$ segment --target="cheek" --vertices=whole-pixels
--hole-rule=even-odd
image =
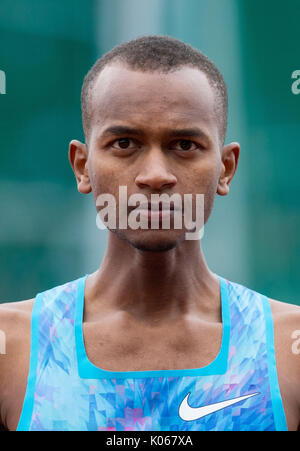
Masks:
[[[209,158],[209,160],[201,162],[201,166],[192,169],[189,174],[186,174],[186,179],[188,182],[188,186],[186,186],[185,192],[188,192],[196,194],[204,194],[204,218],[205,224],[210,214],[213,207],[217,189],[220,171],[220,167],[218,159],[213,160]]]
[[[198,194],[206,194],[210,195],[216,191],[219,177],[220,168],[220,164],[218,158],[205,158],[198,164],[190,169],[184,176],[183,180],[187,180],[188,187],[193,193]]]
[[[108,193],[117,196],[119,188],[119,184],[122,184],[120,177],[120,171],[117,170],[115,165],[112,164],[104,158],[100,161],[91,157],[88,163],[88,168],[92,189],[93,194],[95,199],[101,194]]]
[[[215,167],[211,172],[209,180],[207,180],[205,196],[204,201],[204,219],[205,223],[206,223],[212,211],[216,195],[219,177],[219,172]]]

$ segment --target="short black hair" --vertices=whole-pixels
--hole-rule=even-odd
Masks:
[[[118,62],[125,63],[130,69],[147,72],[152,72],[156,71],[166,73],[176,70],[184,66],[196,67],[206,75],[209,83],[214,90],[216,99],[215,104],[215,109],[218,116],[221,140],[224,145],[227,126],[228,102],[228,97],[226,85],[222,75],[216,66],[208,57],[198,50],[187,44],[179,40],[169,36],[163,36],[151,35],[149,36],[142,36],[116,46],[97,60],[84,78],[81,94],[82,120],[85,135],[87,138],[90,124],[90,110],[89,105],[91,93],[96,80],[99,74],[106,65],[113,62]]]

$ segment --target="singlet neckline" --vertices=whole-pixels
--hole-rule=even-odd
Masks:
[[[189,369],[130,371],[112,371],[102,369],[91,362],[88,357],[86,352],[83,333],[84,294],[86,280],[89,275],[89,273],[77,280],[77,292],[75,310],[75,336],[76,352],[78,371],[80,377],[86,379],[122,379],[163,377],[194,376],[202,375],[201,376],[225,374],[227,370],[229,352],[230,332],[230,311],[227,280],[216,274],[220,282],[221,310],[223,328],[221,346],[217,355],[212,362],[205,366],[198,368]]]

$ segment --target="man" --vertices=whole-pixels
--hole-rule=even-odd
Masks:
[[[108,194],[116,199],[116,226],[110,226],[107,251],[101,266],[94,273],[38,294],[33,300],[1,305],[0,328],[6,333],[6,354],[0,357],[0,395],[2,424],[9,430],[285,430],[297,430],[300,422],[300,357],[293,350],[293,334],[300,329],[300,307],[273,300],[213,273],[206,264],[199,240],[186,239],[187,227],[175,228],[175,208],[158,206],[151,196],[155,194],[204,196],[204,224],[209,219],[216,194],[226,196],[238,164],[240,148],[236,142],[224,145],[227,116],[227,94],[223,78],[213,63],[199,51],[171,37],[147,36],[120,45],[97,61],[86,77],[82,91],[82,112],[86,142],[71,141],[69,151],[69,158],[76,177],[78,189],[83,194],[93,193],[99,214],[104,206],[98,204],[99,195]],[[147,201],[138,211],[147,226],[156,220],[159,227],[122,227],[119,187],[126,187],[128,196],[144,194]],[[125,209],[126,220],[134,211],[134,205]],[[169,229],[162,226],[166,216],[172,219]]]

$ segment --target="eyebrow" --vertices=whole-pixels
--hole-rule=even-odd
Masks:
[[[142,130],[125,126],[121,126],[115,125],[117,126],[112,126],[107,128],[103,131],[102,136],[110,135],[119,136],[124,134],[137,135],[142,136],[145,134]],[[201,129],[197,128],[188,128],[186,129],[172,129],[167,131],[167,134],[174,137],[178,136],[185,137],[196,137],[204,139],[209,140],[209,138]]]
[[[140,135],[144,135],[144,134],[141,130],[133,128],[126,126],[112,126],[107,128],[103,131],[102,136],[111,135],[120,136],[118,135],[129,134]]]
[[[174,136],[193,137],[203,138],[208,139],[208,137],[201,129],[197,128],[191,128],[189,129],[175,129],[170,131],[170,135]]]

